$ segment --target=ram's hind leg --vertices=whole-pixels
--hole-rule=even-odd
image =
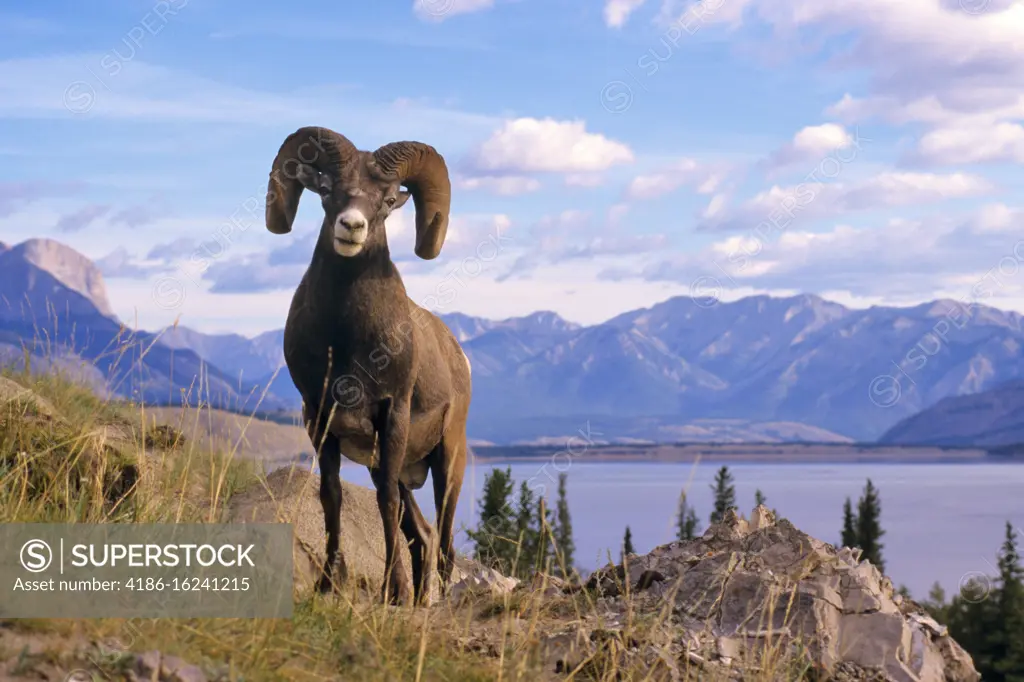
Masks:
[[[431,527],[424,518],[411,490],[404,485],[400,484],[403,507],[401,522],[402,530],[410,544],[410,551],[412,575],[414,584],[414,604],[419,605],[424,604],[428,597],[430,573],[431,555],[433,551],[433,532]]]
[[[432,534],[431,528],[424,518],[411,490],[403,481],[398,484],[401,502],[400,528],[409,545],[415,604],[419,605],[426,596],[425,588],[428,584],[429,575],[427,571]],[[381,486],[383,482],[379,469],[370,469],[371,478],[376,486]],[[400,561],[396,561],[396,570],[404,570]],[[398,558],[402,557],[398,552]]]
[[[455,558],[453,530],[456,509],[462,485],[466,464],[466,438],[464,432],[457,435],[452,430],[444,436],[431,455],[431,475],[434,493],[437,523],[439,531],[438,560],[439,586],[442,594],[446,593],[450,584]]]

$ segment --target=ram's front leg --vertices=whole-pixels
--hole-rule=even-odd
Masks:
[[[408,400],[399,401],[388,399],[381,403],[377,419],[378,439],[380,446],[379,469],[375,478],[378,505],[382,520],[386,547],[384,576],[381,589],[381,600],[385,603],[409,603],[411,588],[406,574],[401,550],[404,537],[400,531],[401,505],[401,495],[399,487],[399,477],[403,469],[409,429],[410,409]]]

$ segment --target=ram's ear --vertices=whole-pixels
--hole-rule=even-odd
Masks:
[[[399,210],[408,200],[412,196],[410,191],[400,191],[399,192],[396,198],[396,201],[391,208],[392,211]]]
[[[305,188],[315,193],[320,194],[330,190],[333,180],[327,173],[318,171],[308,164],[298,164],[296,173],[296,177]]]
[[[451,199],[451,186],[448,169],[442,156],[431,146],[416,141],[399,141],[383,145],[372,154],[378,174],[405,186],[412,195],[416,210],[416,229],[415,254],[425,260],[431,260],[439,256],[447,231]]]

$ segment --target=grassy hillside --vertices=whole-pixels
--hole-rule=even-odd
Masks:
[[[450,647],[456,640],[435,637],[433,627],[418,627],[413,614],[376,607],[354,593],[333,601],[305,597],[298,601],[292,620],[205,619],[18,619],[0,620],[0,679],[65,679],[59,672],[82,668],[97,671],[97,679],[126,680],[136,653],[156,650],[204,667],[213,679],[237,680],[332,679],[391,680],[495,680],[495,662]],[[131,407],[101,402],[86,390],[56,378],[6,375],[0,381],[0,522],[89,522],[93,523],[218,522],[231,495],[248,485],[259,484],[260,475],[251,462],[228,450],[210,449],[210,441],[191,441],[175,429],[149,426],[153,421]],[[225,435],[237,427],[233,421],[205,410],[196,411],[224,422]],[[254,448],[252,434],[244,439]]]
[[[292,619],[0,619],[0,680],[67,680],[71,670],[88,670],[95,680],[133,680],[156,655],[175,656],[202,671],[195,680],[252,682],[266,680],[453,680],[716,680],[735,679],[772,681],[815,679],[807,661],[795,659],[771,643],[751,654],[757,661],[735,659],[729,668],[712,667],[705,655],[675,650],[666,634],[669,610],[635,612],[628,593],[618,601],[627,618],[604,627],[609,602],[587,589],[564,593],[541,585],[496,596],[485,594],[419,609],[384,607],[354,584],[329,598],[298,592]],[[230,500],[250,486],[267,486],[261,468],[246,456],[269,444],[285,452],[300,435],[265,434],[263,423],[200,408],[193,410],[149,409],[104,402],[85,389],[53,376],[0,375],[0,522],[183,523],[224,521]],[[579,641],[560,633],[584,621],[591,623],[589,635]],[[163,675],[152,679],[185,679]]]
[[[295,462],[302,455],[312,456],[314,451],[306,430],[299,425],[272,421],[254,416],[212,408],[150,407],[145,410],[145,418],[148,424],[171,426],[199,448],[227,453],[239,458],[260,463],[269,469]]]

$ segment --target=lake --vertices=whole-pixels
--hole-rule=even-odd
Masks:
[[[1015,528],[1024,528],[1024,465],[1008,463],[730,463],[739,508],[747,516],[754,505],[755,489],[761,488],[769,506],[814,537],[837,545],[841,530],[843,501],[848,495],[855,506],[869,476],[880,494],[884,530],[882,556],[894,585],[905,584],[916,598],[923,599],[934,581],[939,581],[951,597],[964,575],[995,574],[996,556],[1004,536],[1004,522],[1009,519]],[[617,562],[625,526],[629,524],[638,554],[674,539],[675,515],[680,491],[685,487],[705,529],[713,498],[710,486],[721,462],[690,463],[581,461],[557,462],[568,475],[567,492],[573,525],[577,566],[590,570],[606,563],[609,549]],[[480,460],[469,466],[457,512],[457,528],[478,524],[478,501],[486,473],[494,466],[510,466],[517,487],[524,479],[554,507],[558,472],[548,458],[536,462]],[[344,460],[341,477],[351,482],[371,487],[368,470]],[[427,519],[434,519],[430,481],[416,495]],[[459,550],[471,554],[472,546],[461,531],[456,540]]]

